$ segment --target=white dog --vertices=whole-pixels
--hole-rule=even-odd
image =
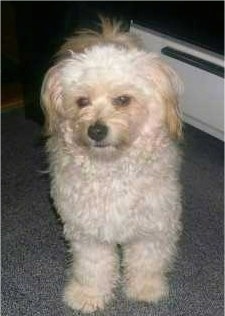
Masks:
[[[51,179],[51,195],[64,224],[65,237],[70,243],[73,258],[71,278],[65,288],[64,300],[71,308],[89,312],[104,308],[105,304],[111,299],[119,276],[118,261],[116,248],[119,243],[123,250],[123,284],[126,295],[130,298],[142,301],[156,302],[168,293],[166,274],[169,269],[176,250],[176,244],[181,227],[180,223],[181,207],[179,177],[180,157],[175,141],[181,136],[181,123],[178,102],[181,85],[176,73],[156,55],[143,50],[134,36],[120,30],[120,25],[102,18],[102,32],[98,33],[88,30],[81,32],[67,41],[62,47],[59,53],[60,59],[47,73],[42,86],[42,102],[45,113],[49,137],[47,147],[49,155]]]

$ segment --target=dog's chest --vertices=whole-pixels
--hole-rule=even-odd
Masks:
[[[146,170],[142,170],[142,167],[134,163],[124,161],[113,164],[104,164],[100,162],[95,162],[85,161],[84,163],[76,164],[68,164],[61,170],[61,174],[56,177],[53,187],[53,198],[58,201],[57,205],[62,217],[65,222],[69,221],[74,223],[80,229],[86,230],[88,233],[105,240],[121,240],[126,239],[129,235],[133,235],[134,231],[138,229],[137,225],[138,223],[137,219],[140,205],[144,203],[142,200],[145,193],[141,189],[140,185],[143,181],[140,180]]]
[[[137,166],[124,162],[121,164],[106,164],[99,162],[94,162],[86,161],[85,163],[77,165],[69,165],[62,170],[59,181],[60,193],[65,195],[69,199],[71,199],[78,213],[80,209],[87,210],[97,211],[101,213],[108,213],[116,209],[127,209],[135,198],[138,188],[138,177],[140,177],[140,173]]]

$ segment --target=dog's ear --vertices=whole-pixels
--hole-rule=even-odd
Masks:
[[[44,78],[41,90],[41,105],[43,109],[45,117],[45,131],[47,135],[51,135],[55,132],[58,121],[59,114],[61,109],[62,109],[62,86],[60,80],[60,65],[56,65],[49,69]]]
[[[149,80],[150,78],[151,83],[154,87],[154,92],[157,98],[163,105],[165,109],[165,121],[169,131],[172,137],[179,139],[182,135],[182,125],[181,114],[179,104],[179,100],[181,95],[183,91],[183,85],[180,79],[176,73],[171,67],[155,54],[148,54],[146,63],[147,63],[145,70],[147,73],[146,75]]]

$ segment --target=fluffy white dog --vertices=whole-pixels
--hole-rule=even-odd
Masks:
[[[104,308],[105,304],[111,299],[119,276],[119,260],[116,249],[119,243],[123,250],[123,284],[126,295],[130,298],[142,301],[156,302],[168,293],[166,276],[175,254],[176,244],[181,226],[180,222],[181,208],[179,176],[180,160],[176,142],[181,135],[181,123],[178,102],[180,90],[180,82],[175,72],[155,54],[145,52],[135,37],[128,33],[121,31],[119,24],[103,19],[101,33],[86,30],[69,39],[60,49],[58,62],[46,73],[42,89],[42,102],[45,113],[49,137],[47,147],[49,155],[51,179],[51,195],[64,224],[65,237],[70,243],[73,256],[72,272],[64,293],[64,300],[71,308],[89,312]]]

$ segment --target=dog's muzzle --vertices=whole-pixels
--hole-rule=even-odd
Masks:
[[[108,133],[108,127],[102,123],[100,122],[96,122],[95,124],[90,126],[88,129],[88,136],[93,140],[99,142],[105,139]]]

